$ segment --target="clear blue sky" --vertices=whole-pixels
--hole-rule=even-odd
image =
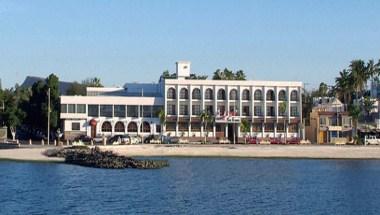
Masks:
[[[61,80],[72,81],[94,76],[100,77],[105,85],[120,85],[128,81],[149,82],[156,81],[163,70],[168,69],[174,72],[175,60],[188,60],[192,62],[192,71],[198,74],[206,74],[210,76],[218,68],[244,69],[249,79],[262,80],[296,80],[305,82],[315,86],[322,81],[332,84],[339,71],[347,66],[352,59],[361,58],[366,59],[380,59],[380,1],[338,0],[309,0],[273,1],[268,0],[228,1],[161,0],[153,1],[133,0],[107,1],[53,0],[37,1],[0,0],[0,76],[5,87],[9,87],[22,82],[27,75],[41,76],[45,77],[51,73],[57,74]]]

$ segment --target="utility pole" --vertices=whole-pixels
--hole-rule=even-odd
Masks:
[[[47,133],[47,144],[50,145],[50,88],[48,88],[48,118]]]

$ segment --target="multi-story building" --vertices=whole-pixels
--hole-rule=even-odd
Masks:
[[[314,102],[314,106],[310,115],[310,125],[306,130],[306,138],[310,140],[311,142],[321,144],[329,143],[342,144],[348,143],[352,137],[352,119],[347,111],[347,107],[336,98],[330,98],[327,97],[323,98],[316,98]]]
[[[206,135],[211,138],[221,137],[230,138],[243,136],[240,127],[240,123],[244,118],[249,124],[249,130],[243,134],[258,137],[300,137],[302,105],[301,100],[302,82],[269,81],[201,80],[186,79],[190,76],[190,62],[177,62],[176,67],[177,78],[173,79],[161,79],[157,84],[144,84],[128,83],[122,88],[87,88],[87,96],[61,96],[61,115],[65,136],[69,138],[81,134],[86,134],[90,136],[119,134],[123,133],[144,135],[161,133],[172,136],[191,137],[201,137]],[[207,123],[207,128],[200,115],[204,112],[211,116],[213,120]],[[157,113],[162,109],[166,115],[163,126]]]

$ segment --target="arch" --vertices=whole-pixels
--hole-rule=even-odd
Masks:
[[[205,99],[212,100],[213,98],[213,90],[209,88],[207,90],[206,88],[205,95]]]
[[[141,125],[140,127],[140,131],[146,133],[150,133],[150,124],[148,122],[144,121]]]
[[[298,92],[296,90],[292,90],[294,91],[291,91],[291,101],[298,101],[299,100],[298,96]]]
[[[188,90],[186,88],[182,88],[180,91],[180,99],[188,99],[189,98],[188,94]]]
[[[125,130],[125,127],[123,122],[119,121],[115,124],[115,127],[114,128],[115,132],[123,132],[124,134]]]
[[[171,87],[171,88],[168,89],[167,94],[167,98],[170,99],[176,99],[176,93],[175,89]]]
[[[243,90],[242,95],[242,100],[250,100],[250,91],[248,89],[244,89],[246,90]]]
[[[275,99],[275,94],[273,90],[268,90],[266,94],[266,100],[269,101],[274,101]]]
[[[195,88],[194,90],[193,88],[192,95],[192,99],[199,99],[197,100],[201,99],[201,92],[199,88]]]
[[[109,121],[105,121],[105,123],[104,121],[101,128],[102,132],[112,132],[112,126],[110,122]]]
[[[238,100],[238,93],[236,89],[232,89],[229,94],[229,99],[232,100]]]
[[[127,128],[128,132],[137,132],[137,127],[138,129],[137,124],[136,122],[131,122],[129,123]]]
[[[217,99],[220,100],[225,100],[226,99],[225,90],[223,89],[219,89],[217,95]]]
[[[286,101],[287,99],[286,98],[286,94],[285,90],[280,90],[278,97],[278,100],[281,101]]]
[[[256,91],[255,89],[254,96],[254,100],[260,100],[260,102],[263,98],[262,91],[258,89]]]

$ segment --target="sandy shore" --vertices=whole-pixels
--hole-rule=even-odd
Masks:
[[[229,157],[262,158],[300,158],[323,159],[380,159],[380,146],[331,146],[309,145],[288,145],[284,146],[276,145],[125,145],[121,146],[99,146],[103,150],[111,150],[118,154],[132,157],[141,156],[149,156],[198,157]],[[6,149],[0,150],[0,160],[7,160],[33,161],[52,162],[64,162],[63,158],[48,158],[41,153],[50,147],[32,146],[24,146],[18,149]]]
[[[235,157],[258,158],[302,158],[325,159],[380,159],[380,146],[331,146],[309,145],[226,145],[131,145],[129,146],[103,146],[102,149],[111,150],[121,155],[132,156],[178,156],[201,157]]]
[[[55,148],[53,147],[44,147],[39,146],[35,147],[23,147],[15,149],[1,149],[0,152],[0,160],[10,160],[23,161],[54,162],[62,162],[65,160],[62,158],[47,157],[42,154],[42,153],[49,148]]]

